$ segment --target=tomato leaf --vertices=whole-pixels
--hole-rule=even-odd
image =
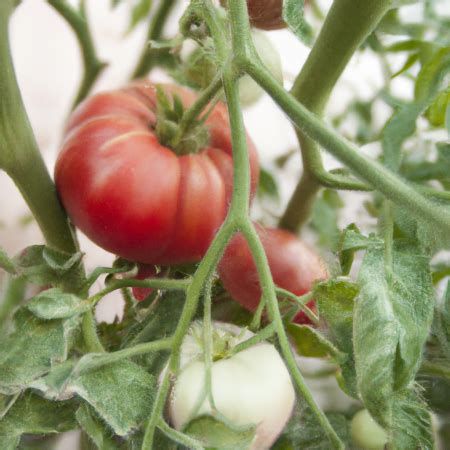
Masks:
[[[111,431],[106,428],[104,424],[94,414],[92,409],[88,404],[84,403],[79,408],[76,413],[76,418],[82,429],[89,437],[92,442],[101,450],[117,450],[121,447],[111,438]]]
[[[17,272],[17,268],[15,262],[11,259],[8,256],[4,250],[0,247],[0,268],[4,269],[7,272],[11,274],[16,274]]]
[[[293,342],[297,353],[302,356],[309,357],[324,357],[328,355],[335,356],[335,357],[339,355],[339,350],[329,341],[325,337],[312,327],[304,325],[298,325],[291,322],[287,327],[287,331]]]
[[[155,395],[155,389],[156,383],[155,378],[138,365],[130,361],[123,360],[80,375],[74,378],[68,388],[89,403],[100,417],[120,436],[124,436],[137,429],[140,425],[150,414]]]
[[[423,346],[427,338],[432,320],[434,300],[428,258],[424,256],[417,244],[401,244],[397,242],[393,250],[393,269],[387,276],[385,272],[383,251],[372,247],[367,251],[359,274],[360,294],[355,304],[354,321],[354,345],[358,390],[365,405],[375,419],[385,428],[392,430],[394,426],[394,410],[399,407],[395,403],[395,394],[404,390],[414,379],[421,362]],[[410,422],[409,429],[415,425]]]
[[[76,403],[71,401],[61,402],[52,402],[44,399],[33,393],[25,393],[19,398],[9,410],[6,415],[0,422],[0,439],[2,450],[15,450],[19,444],[22,434],[54,434],[72,430],[77,427],[75,417]]]
[[[343,203],[338,193],[335,191],[329,189],[325,189],[322,194],[322,195],[317,198],[313,206],[312,217],[310,225],[317,234],[318,236],[318,244],[323,247],[333,250],[337,248],[339,240],[338,215],[338,210],[343,207]]]
[[[91,306],[87,301],[83,301],[78,297],[72,294],[65,293],[56,287],[42,292],[27,302],[26,307],[29,310],[37,317],[45,320],[70,318],[70,317],[81,314],[89,310]]]
[[[250,446],[255,437],[254,427],[240,430],[242,431],[233,430],[226,425],[210,416],[202,416],[193,420],[185,427],[184,432],[189,435],[198,440],[208,448],[217,448],[223,450],[245,450]]]
[[[318,450],[329,450],[331,445],[323,429],[307,405],[302,402],[297,402],[292,416],[282,434],[274,445],[273,450],[295,450],[299,449]],[[333,413],[327,413],[327,418],[344,444],[345,448],[349,448],[350,438],[349,425],[345,415]]]
[[[37,379],[48,373],[55,364],[66,360],[67,356],[80,321],[78,316],[67,320],[61,320],[43,321],[37,318],[30,312],[23,308],[16,313],[14,320],[15,324],[14,331],[3,340],[0,352],[0,393],[13,394],[21,391]]]
[[[139,23],[147,18],[150,12],[152,4],[152,0],[135,0],[131,13],[130,23],[127,32],[131,32]],[[113,7],[115,6],[117,5],[113,5]]]
[[[318,307],[319,315],[325,321],[328,326],[328,336],[341,353],[334,356],[342,371],[343,384],[342,386],[348,394],[354,397],[357,396],[353,341],[353,323],[354,303],[355,299],[359,292],[359,286],[352,282],[340,279],[326,281],[315,285],[313,292]]]
[[[415,89],[415,99],[412,103],[408,103],[396,110],[382,132],[382,141],[384,161],[385,165],[392,170],[397,171],[400,167],[402,155],[402,143],[415,132],[417,118],[431,103],[438,94],[441,82],[445,75],[450,69],[450,48],[442,48],[437,51],[427,64],[423,66],[417,78]]]
[[[272,200],[279,201],[280,197],[279,189],[275,178],[270,171],[261,167],[260,172],[258,188],[258,197],[262,198],[266,197]]]
[[[380,246],[383,244],[382,240],[373,234],[366,236],[360,233],[358,228],[355,224],[351,224],[342,232],[338,248],[340,263],[343,276],[344,275],[348,275],[352,266],[355,252],[366,248],[371,245],[376,245]]]
[[[283,19],[286,23],[290,29],[302,42],[308,46],[312,44],[313,40],[313,31],[311,27],[305,19],[304,14],[304,0],[283,0]]]
[[[76,285],[82,282],[83,278],[81,270],[81,260],[84,254],[80,253],[71,254],[63,252],[41,245],[35,245],[27,248],[17,257],[14,260],[18,268],[18,273],[26,278],[29,282],[43,286],[50,284],[57,287],[62,287],[66,285],[68,281]]]

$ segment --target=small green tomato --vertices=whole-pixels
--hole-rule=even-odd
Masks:
[[[383,450],[388,441],[386,433],[371,416],[367,410],[363,409],[356,413],[351,422],[351,434],[353,442],[362,449],[367,450]]]

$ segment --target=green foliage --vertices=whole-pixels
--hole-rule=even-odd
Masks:
[[[221,422],[210,416],[202,416],[195,419],[188,424],[184,430],[184,432],[202,443],[207,448],[219,448],[222,450],[243,450],[248,449],[254,438],[255,433],[253,428],[238,430],[234,430],[222,422]]]
[[[46,320],[57,319],[67,319],[87,312],[91,307],[90,303],[86,301],[83,301],[78,297],[72,294],[65,293],[57,288],[45,290],[28,301],[26,305],[27,309],[31,311],[38,318]]]
[[[307,357],[324,357],[328,355],[337,356],[339,355],[339,351],[323,336],[319,332],[313,328],[305,325],[292,324],[287,324],[287,330],[298,354]]]
[[[14,318],[14,330],[3,340],[0,352],[0,392],[11,395],[26,389],[32,382],[48,373],[54,365],[66,360],[79,324],[79,318],[75,317],[65,320],[41,320],[25,309],[19,309]]]
[[[276,179],[270,171],[265,169],[262,166],[260,169],[258,189],[257,193],[259,198],[263,200],[265,198],[276,201],[280,201],[280,195],[278,185]]]
[[[86,404],[82,404],[76,412],[76,419],[84,432],[88,435],[89,439],[96,445],[96,447],[102,450],[118,450],[122,447],[112,439],[111,433],[99,419],[95,415],[91,407]]]
[[[0,247],[0,268],[11,274],[16,274],[17,270],[16,266],[13,260],[9,258],[5,251]]]
[[[419,413],[416,400],[409,402],[410,396],[405,396],[405,392],[413,381],[419,367],[424,344],[427,338],[432,319],[434,299],[427,257],[423,255],[418,245],[397,243],[393,249],[393,269],[386,271],[383,252],[376,248],[371,248],[367,251],[359,275],[361,291],[355,305],[354,320],[354,348],[358,390],[365,405],[372,415],[381,425],[389,430],[393,430],[397,419],[412,416]],[[413,436],[415,424],[411,421],[404,425],[403,432]],[[394,445],[398,438],[394,435]],[[399,443],[404,437],[398,437]]]
[[[154,399],[156,382],[155,378],[135,363],[126,360],[111,364],[75,377],[70,384],[69,389],[89,403],[96,412],[112,429],[118,436],[124,436],[137,429],[150,413]]]
[[[303,43],[307,45],[311,45],[313,40],[313,31],[311,27],[305,19],[304,14],[304,0],[283,0],[283,19],[291,30]]]
[[[2,450],[14,450],[19,443],[20,439],[23,434],[53,434],[71,430],[76,428],[77,424],[75,419],[76,403],[71,401],[61,402],[52,402],[44,399],[33,393],[25,393],[17,400],[0,422],[0,441],[2,446]]]
[[[328,249],[335,250],[337,247],[339,240],[338,215],[340,210],[344,205],[338,193],[333,190],[325,189],[322,194],[316,200],[313,207],[312,216],[310,225],[316,233],[318,237],[318,245]]]
[[[14,260],[17,270],[17,274],[24,277],[28,282],[42,286],[50,285],[63,288],[69,286],[80,284],[84,280],[81,267],[82,253],[77,253],[71,254],[59,251],[52,248],[41,245],[35,245],[27,248],[17,257]]]
[[[299,449],[318,450],[330,450],[330,444],[326,436],[309,409],[304,403],[297,403],[292,416],[284,431],[273,447],[273,450],[295,450]],[[333,413],[328,413],[327,416],[331,424],[347,448],[350,442],[350,433],[348,420],[343,414]]]

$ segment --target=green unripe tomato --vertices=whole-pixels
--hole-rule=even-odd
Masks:
[[[351,436],[354,443],[360,448],[364,450],[383,450],[388,441],[386,432],[377,423],[371,416],[367,410],[363,409],[356,413],[351,422]]]

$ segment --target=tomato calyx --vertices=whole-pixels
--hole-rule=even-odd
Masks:
[[[157,107],[155,131],[159,141],[163,145],[171,149],[178,155],[194,154],[208,146],[210,139],[210,135],[208,130],[204,125],[204,120],[196,120],[191,123],[187,130],[183,130],[180,126],[184,117],[185,111],[182,101],[177,94],[172,94],[171,100],[161,87],[157,87]]]

